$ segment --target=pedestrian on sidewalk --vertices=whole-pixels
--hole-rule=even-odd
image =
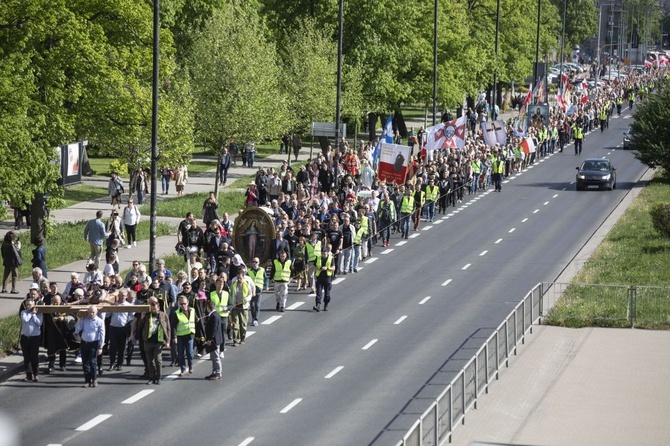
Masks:
[[[11,275],[11,294],[18,294],[16,288],[16,284],[18,273],[18,269],[22,264],[21,247],[21,243],[17,235],[14,231],[8,231],[5,236],[1,248],[1,253],[3,261],[4,269],[2,287],[2,293],[7,293],[6,286],[7,280]]]
[[[121,179],[116,171],[112,171],[110,179],[108,185],[108,192],[111,197],[111,202],[113,209],[119,209],[121,202],[121,196],[125,191]]]
[[[228,171],[231,165],[231,156],[229,152],[227,147],[224,147],[221,159],[220,170],[220,185],[224,186],[227,182]]]
[[[136,236],[136,228],[140,221],[141,215],[138,207],[134,203],[133,199],[129,198],[126,206],[123,211],[123,222],[126,233],[126,248],[137,247]]]
[[[177,193],[178,197],[184,195],[184,191],[185,185],[188,179],[188,169],[186,165],[182,165],[174,171],[174,180]]]
[[[32,268],[39,268],[43,277],[47,278],[46,253],[45,240],[43,236],[39,235],[34,239],[35,248],[32,252]]]
[[[105,226],[102,221],[103,211],[96,211],[96,218],[89,221],[86,226],[84,232],[84,239],[89,242],[91,253],[89,259],[89,263],[94,263],[98,268],[102,252],[103,241],[111,234],[105,231]]]
[[[41,336],[41,328],[43,321],[43,316],[37,313],[34,299],[28,298],[23,302],[24,308],[21,312],[21,320],[20,343],[23,355],[26,374],[24,381],[30,381],[39,382],[39,362],[38,358]]]
[[[161,169],[161,178],[162,194],[168,194],[169,190],[170,181],[171,181],[173,175],[173,171],[172,167],[168,166],[163,166]]]

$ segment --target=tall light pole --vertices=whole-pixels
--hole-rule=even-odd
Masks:
[[[158,119],[158,99],[159,67],[159,49],[160,11],[160,0],[154,0],[153,17],[153,65],[152,88],[152,126],[151,149],[151,186],[150,209],[150,239],[149,268],[152,273],[154,271],[156,252],[156,207],[157,167],[158,152],[157,145]]]
[[[434,44],[433,53],[434,58],[433,63],[433,126],[436,125],[437,113],[437,62],[438,28],[438,0],[434,0]]]
[[[336,104],[336,121],[335,125],[336,135],[336,149],[339,153],[340,131],[341,109],[341,100],[342,54],[343,12],[344,0],[339,0],[338,27],[338,48],[337,71],[337,81]]]
[[[564,57],[565,34],[566,22],[567,0],[564,0],[563,18],[562,29],[561,45],[560,52],[560,69],[559,88],[559,92],[562,92],[563,84]]]
[[[492,106],[492,121],[497,119],[496,107],[497,101],[497,87],[498,81],[497,77],[498,73],[498,69],[499,39],[500,15],[500,0],[497,0],[496,11],[496,17],[495,40],[495,54],[494,73],[492,95],[493,93],[493,98],[491,102]]]
[[[537,86],[538,80],[538,73],[539,53],[540,37],[541,3],[542,0],[538,0],[537,5],[538,12],[537,19],[536,47],[535,62],[533,78],[534,80],[534,86]],[[531,101],[532,103],[532,98]]]

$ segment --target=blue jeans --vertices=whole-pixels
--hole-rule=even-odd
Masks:
[[[354,245],[353,270],[357,270],[358,268],[359,261],[361,257],[361,245]]]
[[[255,159],[255,152],[250,152],[248,153],[247,154],[247,166],[251,168],[253,166]]]
[[[225,184],[227,181],[228,168],[221,167],[220,174],[220,183]]]
[[[407,213],[402,213],[401,216],[401,236],[407,238],[409,234],[410,224],[411,219],[410,218],[411,214]]]
[[[161,175],[161,181],[162,191],[165,193],[169,192],[170,175]]]
[[[252,321],[257,320],[260,312],[260,307],[261,297],[262,291],[259,291],[259,288],[256,288],[256,295],[251,299],[250,304],[250,308],[252,319]]]
[[[194,343],[193,341],[193,337],[189,335],[190,336],[177,336],[177,346],[180,369],[183,373],[187,370],[187,363],[190,370],[193,366],[193,347]]]
[[[426,211],[428,220],[431,221],[434,219],[435,213],[435,203],[432,201],[427,201],[425,204]]]
[[[143,190],[139,189],[137,191],[137,204],[141,205],[142,204],[143,204],[144,193]]]

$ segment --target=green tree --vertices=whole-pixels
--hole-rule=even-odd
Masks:
[[[565,31],[566,41],[565,52],[570,53],[572,46],[581,44],[598,33],[598,19],[599,11],[595,4],[592,0],[567,0],[566,19],[566,33]],[[563,0],[552,0],[562,18],[564,2]]]
[[[670,101],[670,82],[666,79],[658,84],[658,90],[655,94],[651,94],[645,102],[639,103],[634,115],[634,121],[631,126],[632,132],[631,148],[635,151],[635,157],[650,168],[662,167],[666,176],[670,176],[670,128],[667,124],[670,120],[670,110],[667,105]]]
[[[337,49],[336,44],[325,31],[317,29],[314,19],[307,18],[299,24],[295,32],[290,32],[279,52],[281,63],[281,86],[285,96],[288,114],[287,128],[293,133],[303,134],[310,131],[311,122],[334,122],[336,103],[336,91]]]
[[[279,135],[282,130],[281,122],[286,122],[285,101],[279,90],[279,69],[274,45],[266,40],[266,30],[256,14],[232,3],[226,8],[214,12],[207,24],[194,40],[189,64],[195,99],[196,126],[199,137],[203,138],[211,150],[220,157],[222,148],[233,138],[239,142],[260,140],[270,135]],[[215,190],[218,191],[218,181],[215,181]]]

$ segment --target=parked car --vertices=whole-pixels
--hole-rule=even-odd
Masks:
[[[601,158],[591,158],[584,160],[581,166],[577,167],[576,184],[577,191],[586,189],[590,187],[604,188],[611,190],[616,189],[616,169],[609,159]]]

